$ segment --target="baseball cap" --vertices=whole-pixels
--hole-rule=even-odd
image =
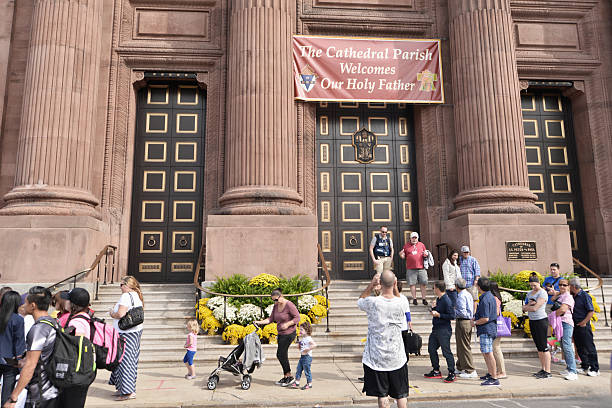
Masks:
[[[468,253],[470,252],[470,248],[469,247],[464,245],[464,246],[461,247],[461,252],[464,253],[468,252]]]
[[[59,295],[62,299],[69,300],[73,304],[83,307],[88,307],[90,303],[90,296],[88,291],[82,288],[74,288],[67,292],[63,292]]]
[[[418,238],[419,238],[419,234],[416,232],[411,232],[410,237],[411,238],[415,237]]]

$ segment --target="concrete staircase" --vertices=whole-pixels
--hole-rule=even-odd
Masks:
[[[161,367],[181,365],[184,352],[183,346],[186,338],[185,320],[195,317],[195,297],[193,284],[142,284],[145,303],[145,323],[141,347],[140,366]],[[318,345],[314,353],[315,360],[326,361],[359,361],[362,355],[364,338],[367,332],[367,320],[365,314],[356,307],[356,300],[368,283],[364,281],[333,281],[329,293],[330,305],[329,328],[330,332],[326,332],[326,320],[315,326],[313,336]],[[198,340],[198,352],[195,359],[197,364],[209,367],[215,366],[219,356],[226,356],[235,347],[223,343],[220,336],[199,335]],[[422,356],[413,358],[427,358],[427,338],[431,330],[431,316],[424,305],[411,306],[414,330],[423,337]],[[502,339],[502,348],[505,355],[511,356],[536,355],[535,346],[530,338],[525,338],[518,332],[511,337]],[[99,317],[108,318],[108,312],[121,295],[118,285],[107,285],[100,288],[99,299],[92,306]],[[605,327],[602,310],[595,334],[597,348],[602,357],[612,350],[612,332],[609,327]],[[606,279],[604,290],[608,311],[612,300],[612,279]],[[274,360],[276,345],[265,345],[263,350],[268,358]],[[290,347],[290,356],[293,362],[299,358],[297,347]],[[601,292],[597,291],[595,295],[602,309]],[[476,341],[473,345],[473,353],[479,353],[479,348]],[[433,299],[433,291],[429,289],[429,299]],[[451,346],[455,350],[454,335]]]

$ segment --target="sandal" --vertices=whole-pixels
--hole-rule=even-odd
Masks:
[[[137,398],[135,393],[130,393],[132,394],[123,394],[114,399],[116,400],[114,401],[124,401]]]

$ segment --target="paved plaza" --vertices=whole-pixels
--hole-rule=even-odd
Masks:
[[[251,390],[242,391],[238,377],[222,372],[216,391],[206,390],[206,379],[214,367],[208,366],[196,367],[198,376],[197,380],[189,381],[184,379],[185,369],[177,363],[177,368],[141,368],[138,375],[137,398],[127,402],[118,403],[112,399],[113,387],[106,384],[110,373],[101,370],[94,384],[90,387],[86,408],[115,407],[119,406],[155,408],[160,407],[211,407],[216,406],[239,407],[268,407],[363,406],[375,406],[376,399],[361,394],[362,384],[356,379],[362,375],[362,365],[357,362],[345,362],[313,363],[313,388],[306,391],[282,388],[272,383],[280,377],[280,369],[274,356],[269,356],[263,367],[254,373]],[[409,365],[411,388],[409,400],[410,406],[427,407],[442,407],[442,401],[475,400],[476,404],[469,401],[455,407],[481,406],[486,407],[579,407],[583,408],[604,407],[598,401],[611,401],[600,397],[609,394],[610,372],[606,364],[609,356],[603,354],[600,358],[604,369],[599,377],[589,377],[582,375],[574,383],[565,380],[557,374],[563,367],[555,364],[553,370],[554,378],[547,380],[535,380],[530,373],[537,371],[537,360],[532,358],[507,359],[506,364],[510,377],[502,381],[502,385],[498,387],[482,387],[477,380],[458,379],[455,383],[446,384],[439,380],[426,380],[421,375],[429,370],[428,360],[420,359],[411,361]],[[500,400],[546,397],[563,398],[567,403],[549,405],[496,402],[492,400]],[[598,397],[585,404],[574,403],[583,399],[569,399],[573,397]],[[485,374],[484,362],[476,360],[478,373]],[[297,361],[291,361],[294,367]]]

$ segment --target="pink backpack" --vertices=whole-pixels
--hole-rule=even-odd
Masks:
[[[125,340],[119,336],[118,331],[111,325],[106,324],[104,320],[91,316],[89,318],[81,314],[69,317],[64,325],[65,327],[72,318],[80,318],[89,320],[91,333],[90,338],[91,342],[96,346],[96,364],[98,368],[104,368],[110,371],[114,371],[119,365],[123,358],[125,349]]]

